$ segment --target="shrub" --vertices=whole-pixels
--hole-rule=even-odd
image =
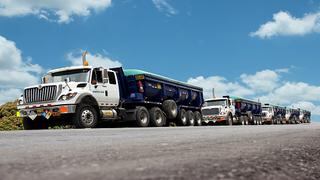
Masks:
[[[9,130],[19,130],[23,129],[22,120],[21,118],[16,117],[17,108],[16,103],[18,102],[14,101],[16,102],[8,102],[0,106],[0,131]]]

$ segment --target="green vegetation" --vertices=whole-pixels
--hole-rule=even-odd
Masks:
[[[8,102],[0,106],[0,131],[11,130],[21,130],[23,129],[22,120],[21,118],[16,117],[17,108],[16,106],[17,102],[16,101],[14,102]]]

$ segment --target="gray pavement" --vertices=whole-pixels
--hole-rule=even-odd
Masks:
[[[55,179],[143,179],[320,179],[320,124],[285,125],[244,126],[186,127],[142,128],[116,128],[94,129],[52,130],[0,132],[0,179],[4,180],[17,179],[44,179],[48,180]]]

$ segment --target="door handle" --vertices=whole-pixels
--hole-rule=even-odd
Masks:
[[[108,96],[108,91],[106,90],[105,92],[105,96]]]

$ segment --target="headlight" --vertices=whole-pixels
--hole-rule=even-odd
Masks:
[[[22,94],[18,100],[17,105],[22,105],[23,103],[23,96]]]
[[[76,96],[78,94],[75,92],[73,93],[69,93],[65,95],[60,96],[59,100],[63,100],[64,101],[69,100]]]

